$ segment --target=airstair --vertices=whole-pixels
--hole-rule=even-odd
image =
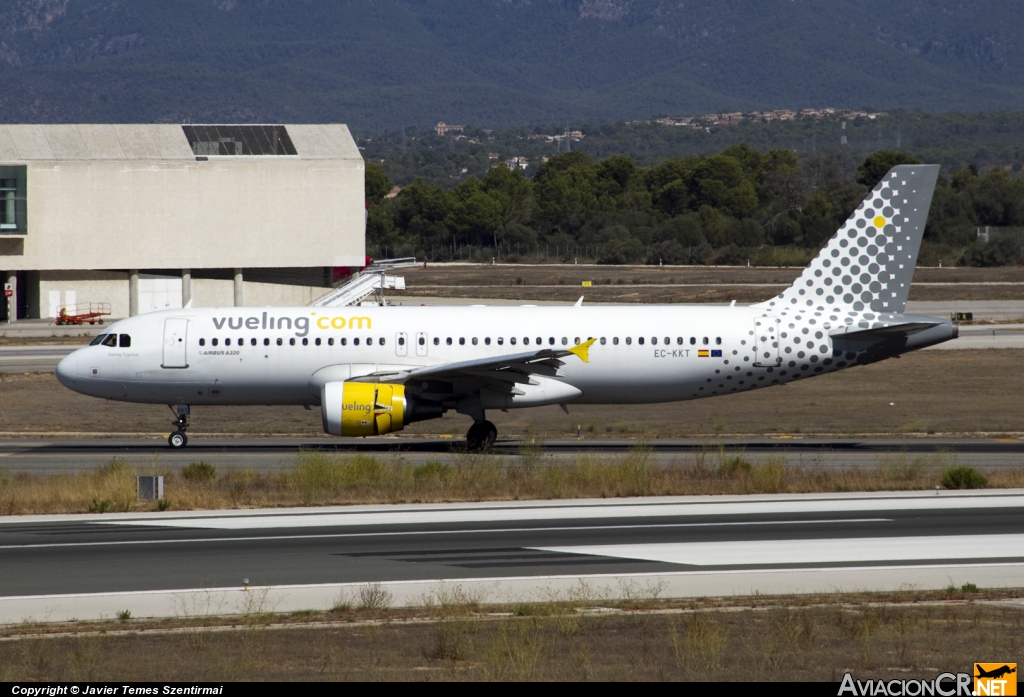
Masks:
[[[362,271],[345,283],[313,301],[309,306],[314,307],[331,307],[365,305],[385,305],[389,304],[385,297],[384,291],[388,289],[405,290],[405,277],[389,275],[388,272],[398,269],[419,266],[414,257],[409,258],[381,260]],[[372,301],[368,299],[376,295]]]

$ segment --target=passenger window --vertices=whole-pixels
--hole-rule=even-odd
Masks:
[[[295,338],[290,338],[289,341],[289,345],[294,346],[296,342],[295,343]]]
[[[353,341],[353,346],[359,346],[360,342],[360,339],[358,338],[354,338]]]
[[[237,341],[237,345],[240,346],[244,346],[245,343],[243,338],[239,338]]]
[[[527,345],[529,345],[530,342],[529,337],[525,337],[524,336],[523,341],[524,346]]]
[[[433,345],[438,346],[440,343],[440,341],[438,337],[434,337],[433,340]]]
[[[561,342],[563,346],[568,344],[568,340],[566,337],[562,337]]]
[[[212,346],[218,346],[218,340],[217,338],[213,338],[211,341]]]
[[[696,343],[696,337],[690,337],[690,343],[691,345],[695,345]]]
[[[109,347],[117,347],[117,334],[108,334],[102,342],[102,345]]]
[[[269,346],[270,344],[270,339],[268,338],[264,338],[263,343],[264,346]]]
[[[489,345],[491,344],[491,340],[490,337],[486,337],[484,340],[485,345]]]
[[[378,344],[382,346],[386,345],[385,344],[385,339],[382,338],[378,340]]]
[[[341,346],[346,346],[347,344],[347,338],[341,338],[339,341]]]
[[[644,337],[639,337],[638,339],[638,343],[639,345],[643,345],[644,343]],[[629,341],[627,338],[627,343],[629,343]]]
[[[334,345],[334,339],[332,338],[328,338],[327,342],[329,347]]]
[[[619,340],[618,337],[614,337],[612,340],[613,345],[617,345],[619,344]]]
[[[371,338],[367,338],[366,341],[366,345],[369,346],[373,345],[373,339]]]
[[[703,343],[704,345],[708,345],[709,344],[709,340],[708,337],[703,337]]]
[[[472,338],[472,343],[473,345],[477,345],[478,343],[478,339],[475,337]]]
[[[308,338],[303,338],[302,340],[302,344],[303,346],[307,346],[308,344]]]
[[[536,344],[538,345],[542,345],[542,337],[537,337],[536,340]],[[553,344],[553,340],[552,338],[552,342]]]
[[[716,337],[715,341],[716,345],[721,345],[722,341],[720,337]]]
[[[252,346],[256,346],[257,344],[257,340],[256,338],[252,338],[250,341],[250,345]]]
[[[606,339],[605,337],[601,337],[600,340],[600,344],[602,345],[606,345]]]
[[[446,340],[446,344],[450,346],[451,344],[452,346],[453,341],[451,337],[448,337]]]
[[[199,342],[199,346],[205,346],[205,340],[204,338],[200,338],[198,344]],[[92,343],[96,343],[95,341]]]
[[[421,336],[422,337],[418,337],[418,345],[423,346],[426,344],[425,338]]]
[[[658,341],[657,337],[652,337],[651,341],[652,345],[657,345]]]
[[[575,345],[579,345],[581,342],[579,337],[575,337],[574,341]]]
[[[231,346],[231,340],[230,338],[226,338],[224,341],[224,345],[227,346]]]
[[[670,345],[671,341],[670,342],[670,337],[665,337],[664,340],[664,344],[666,345]]]
[[[555,343],[555,338],[553,337],[549,337],[549,345],[554,345]],[[539,341],[538,343],[540,343]]]
[[[119,347],[124,348],[131,347],[131,339],[130,335],[124,334],[119,335]]]
[[[465,345],[465,338],[463,337],[461,338],[459,338],[459,344],[461,345]]]
[[[677,343],[678,345],[682,345],[684,342],[684,341],[683,337],[677,337]]]
[[[276,342],[278,346],[282,346],[283,344],[283,339],[281,338],[277,338]]]
[[[502,345],[503,345],[504,342],[503,337],[498,337],[496,340],[496,341],[499,346]]]
[[[627,337],[625,338],[625,342],[627,345],[631,345],[632,341],[631,337]]]
[[[399,337],[398,342],[399,346],[403,346],[405,345],[405,341],[404,337]]]
[[[89,345],[92,346],[101,344],[107,336],[106,334],[100,334],[91,341]]]
[[[512,345],[516,345],[517,341],[518,340],[514,337],[510,337],[510,344]]]

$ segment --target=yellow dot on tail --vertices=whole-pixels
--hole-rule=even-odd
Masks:
[[[873,222],[876,228],[882,228],[885,226],[886,222],[885,218],[881,216],[877,216]]]

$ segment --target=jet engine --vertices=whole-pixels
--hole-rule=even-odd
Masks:
[[[443,416],[442,404],[422,401],[406,394],[404,386],[399,384],[352,382],[330,382],[323,385],[321,392],[321,407],[324,430],[329,434],[339,436],[372,436],[402,430],[407,423]]]

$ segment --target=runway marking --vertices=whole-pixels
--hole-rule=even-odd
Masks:
[[[0,545],[1,550],[98,546],[173,544],[199,542],[226,542],[349,538],[468,534],[606,530],[637,530],[671,528],[721,527],[779,525],[833,524],[850,523],[894,522],[888,518],[863,518],[858,519],[803,520],[795,521],[766,521],[627,525],[514,528],[459,530],[354,533],[235,537],[156,540],[128,540],[66,543],[45,543],[16,545]]]
[[[996,534],[992,535],[963,535],[874,538],[705,542],[535,547],[529,548],[540,551],[652,561],[697,566],[731,566],[868,562],[884,562],[922,560],[992,559],[1024,556],[1024,534]]]
[[[567,520],[583,518],[630,518],[819,513],[941,510],[945,509],[1024,508],[1024,496],[958,497],[935,497],[892,499],[831,499],[712,503],[630,504],[517,508],[449,509],[435,510],[273,515],[127,519],[94,522],[112,525],[215,529],[224,530],[391,525],[400,524],[437,524],[540,520]]]

